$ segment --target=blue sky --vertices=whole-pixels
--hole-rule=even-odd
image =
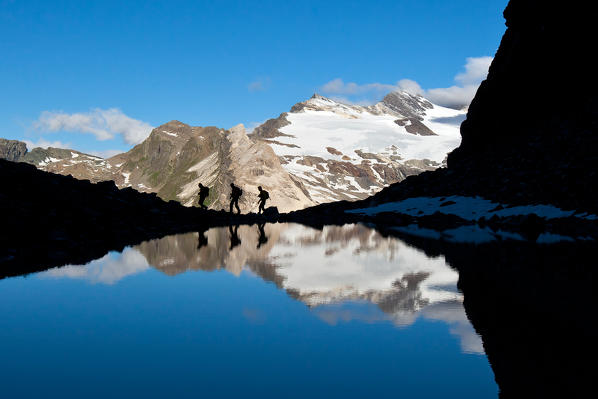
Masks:
[[[463,73],[469,58],[493,56],[505,29],[502,14],[508,0],[326,1],[110,1],[34,1],[0,0],[0,85],[3,99],[0,109],[0,137],[38,142],[57,142],[85,152],[127,150],[146,128],[159,125],[173,119],[199,126],[214,125],[227,128],[239,123],[250,125],[278,115],[316,92],[357,102],[372,101],[383,95],[384,89],[409,78],[425,90],[463,85],[456,76]],[[56,124],[56,114],[65,118],[73,114],[92,120],[101,119],[101,128],[112,134],[104,135],[73,122]],[[111,109],[112,120],[103,114]]]

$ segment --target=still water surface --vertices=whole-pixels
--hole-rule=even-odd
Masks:
[[[206,232],[169,236],[109,254],[84,266],[70,265],[29,276],[0,280],[0,398],[29,398],[47,396],[66,398],[93,397],[189,397],[332,398],[397,397],[420,398],[496,398],[498,390],[480,340],[465,315],[461,294],[456,288],[458,273],[449,267],[442,256],[433,258],[395,238],[386,238],[365,226],[326,227],[321,231],[298,225],[276,224],[212,229]]]

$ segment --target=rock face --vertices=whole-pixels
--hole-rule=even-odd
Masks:
[[[435,169],[446,164],[446,155],[459,145],[458,125],[466,112],[439,107],[417,95],[397,91],[389,94],[380,102],[371,106],[347,105],[316,94],[308,100],[294,105],[289,112],[282,113],[278,118],[269,120],[254,130],[251,137],[269,144],[280,158],[284,168],[303,183],[312,199],[318,204],[338,200],[353,200],[366,198],[386,186],[403,180],[408,176]]]
[[[598,160],[598,103],[595,88],[595,69],[588,63],[576,60],[586,51],[584,43],[595,34],[592,30],[587,3],[576,1],[567,5],[550,2],[512,0],[504,11],[507,29],[489,71],[487,79],[483,82],[470,106],[467,118],[461,127],[462,145],[448,157],[449,167],[459,173],[476,170],[473,190],[484,191],[497,191],[518,198],[537,201],[546,199],[569,208],[595,210],[598,203],[598,176],[595,165]],[[567,76],[567,85],[553,84],[555,76]],[[515,94],[523,90],[530,94],[523,96]],[[490,175],[494,181],[488,183]]]
[[[0,138],[0,158],[5,159],[11,161],[17,161],[23,157],[27,152],[27,148],[25,143],[15,140],[9,140]]]
[[[578,1],[565,5],[549,2],[512,0],[504,12],[507,29],[489,71],[488,77],[481,85],[468,110],[467,118],[461,126],[462,144],[448,156],[448,168],[410,178],[401,184],[391,186],[374,197],[373,204],[418,196],[436,196],[455,195],[482,196],[502,203],[523,204],[546,203],[568,209],[592,212],[598,212],[598,173],[596,167],[598,160],[598,102],[596,94],[595,73],[590,63],[576,60],[586,51],[585,44],[594,34],[587,3]],[[554,84],[554,76],[567,76],[567,85]]]

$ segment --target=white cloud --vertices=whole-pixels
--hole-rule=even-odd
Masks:
[[[57,131],[78,132],[92,134],[99,140],[105,140],[112,139],[117,135],[121,135],[128,144],[138,144],[148,137],[153,127],[147,123],[130,117],[126,115],[120,110],[115,108],[103,109],[97,108],[85,113],[72,113],[43,111],[37,121],[33,122],[33,127],[41,131],[55,132]]]
[[[455,81],[459,83],[461,86],[474,85],[479,85],[482,80],[486,78],[488,71],[490,65],[494,57],[485,56],[487,57],[471,57],[467,58],[465,68],[465,72],[459,74],[455,77]]]
[[[442,88],[430,89],[426,91],[425,95],[431,102],[451,108],[462,108],[468,106],[475,95],[481,81],[485,79],[487,75],[489,67],[493,59],[492,57],[471,57],[466,59],[465,72],[460,73],[455,76],[456,85],[446,88]]]
[[[468,106],[475,95],[476,92],[479,85],[470,85],[463,87],[457,86],[453,86],[446,88],[441,88],[426,90],[425,97],[432,102],[439,105],[450,108],[460,109]]]
[[[424,95],[426,93],[425,92],[419,84],[415,81],[408,79],[403,79],[399,81],[397,85],[399,89],[412,94]]]
[[[454,79],[457,84],[446,88],[423,89],[416,81],[408,79],[399,80],[396,84],[373,83],[359,84],[352,82],[345,83],[340,77],[323,85],[320,90],[327,95],[338,96],[345,102],[356,104],[370,104],[379,100],[384,94],[396,90],[402,90],[414,94],[422,95],[434,103],[446,107],[459,109],[468,106],[475,94],[480,83],[487,75],[489,66],[493,58],[487,56],[483,57],[470,57],[466,59],[465,71],[456,75]]]
[[[64,143],[60,141],[49,141],[42,138],[40,138],[35,142],[28,140],[24,140],[27,146],[27,148],[30,152],[33,148],[41,147],[42,148],[54,147],[55,148],[62,148],[67,149],[71,147],[70,143]]]

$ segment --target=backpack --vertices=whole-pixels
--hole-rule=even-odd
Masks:
[[[263,196],[264,200],[269,199],[269,193],[267,191],[263,190],[263,194],[264,192]]]

